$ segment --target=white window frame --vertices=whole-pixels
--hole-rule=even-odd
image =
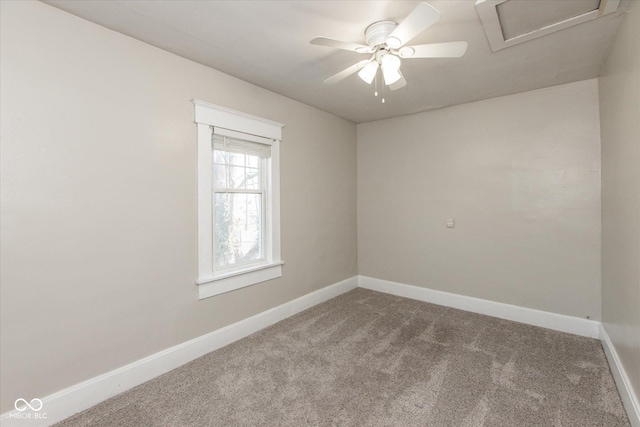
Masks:
[[[194,99],[195,121],[197,128],[198,203],[198,269],[197,280],[199,300],[276,278],[282,276],[280,246],[280,199],[279,148],[283,124]],[[263,262],[215,271],[213,258],[214,226],[212,138],[215,129],[215,133],[223,133],[256,142],[271,144],[271,156],[265,160],[266,168],[266,183],[265,230],[264,248],[265,258]]]

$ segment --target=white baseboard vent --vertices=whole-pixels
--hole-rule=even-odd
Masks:
[[[635,394],[628,376],[621,362],[613,344],[603,324],[600,324],[600,331],[601,335],[600,337],[601,341],[622,401],[628,416],[630,423],[632,427],[640,427],[640,404],[638,398]]]
[[[456,294],[410,285],[383,280],[365,276],[358,276],[359,287],[408,298],[495,317],[569,333],[594,338],[600,338],[599,323],[601,322],[507,304]]]
[[[40,427],[52,425],[105,400],[187,363],[210,352],[218,349],[316,305],[356,288],[358,284],[358,277],[354,276],[243,320],[134,362],[112,371],[62,390],[41,399],[41,405],[30,396],[25,396],[26,402],[21,401],[18,405],[23,411],[13,410],[0,415],[0,424],[4,427]],[[25,403],[31,403],[35,410],[26,407]]]

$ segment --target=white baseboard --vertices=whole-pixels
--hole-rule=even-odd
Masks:
[[[206,354],[247,336],[316,305],[356,288],[358,284],[358,277],[354,276],[243,320],[147,357],[112,371],[62,390],[41,399],[43,408],[36,412],[27,409],[23,413],[15,410],[0,415],[0,424],[4,427],[14,426],[21,427],[38,427],[51,425],[131,388],[150,380]],[[24,396],[26,400],[32,396]]]
[[[42,398],[42,409],[37,413],[40,418],[36,419],[33,411],[27,410],[21,413],[16,410],[7,412],[0,416],[2,427],[38,427],[51,425],[131,388],[150,380],[195,359],[339,295],[359,287],[477,313],[589,337],[601,339],[613,374],[632,426],[640,427],[640,406],[624,369],[606,331],[599,322],[439,291],[362,276],[354,276],[218,330],[178,345]]]
[[[593,338],[600,338],[599,322],[591,320],[553,313],[456,294],[415,286],[382,280],[365,276],[358,276],[358,286],[363,288],[436,304],[499,318]]]
[[[621,362],[613,344],[603,324],[600,324],[600,330],[601,336],[600,338],[607,358],[622,401],[627,413],[630,423],[632,427],[640,427],[640,404],[638,398],[635,393],[625,369]]]

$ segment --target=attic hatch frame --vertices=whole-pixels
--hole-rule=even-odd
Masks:
[[[491,47],[492,51],[496,51],[553,33],[600,17],[617,11],[621,0],[601,0],[597,9],[566,19],[562,20],[536,30],[507,39],[504,36],[500,19],[498,12],[498,6],[510,0],[476,0],[475,5],[481,20]]]

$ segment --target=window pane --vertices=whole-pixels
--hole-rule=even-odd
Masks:
[[[220,189],[228,188],[231,189],[241,189],[258,190],[262,189],[261,171],[262,159],[258,156],[214,150],[214,178],[214,187]]]
[[[215,268],[222,268],[254,261],[264,258],[262,250],[262,194],[215,193]]]
[[[225,188],[226,186],[226,170],[227,170],[226,166],[217,164],[214,164],[214,187],[221,188]]]
[[[245,167],[229,166],[229,178],[228,187],[235,189],[245,189]]]
[[[261,158],[258,156],[248,155],[247,158],[247,166],[250,167],[255,168],[259,167]]]
[[[256,190],[260,188],[260,170],[256,168],[246,168],[246,189]]]
[[[226,159],[226,152],[218,150],[214,150],[214,162],[217,163],[224,164],[227,162]]]
[[[239,153],[229,152],[227,154],[228,156],[228,160],[229,164],[234,165],[241,166],[245,166],[245,154]]]

